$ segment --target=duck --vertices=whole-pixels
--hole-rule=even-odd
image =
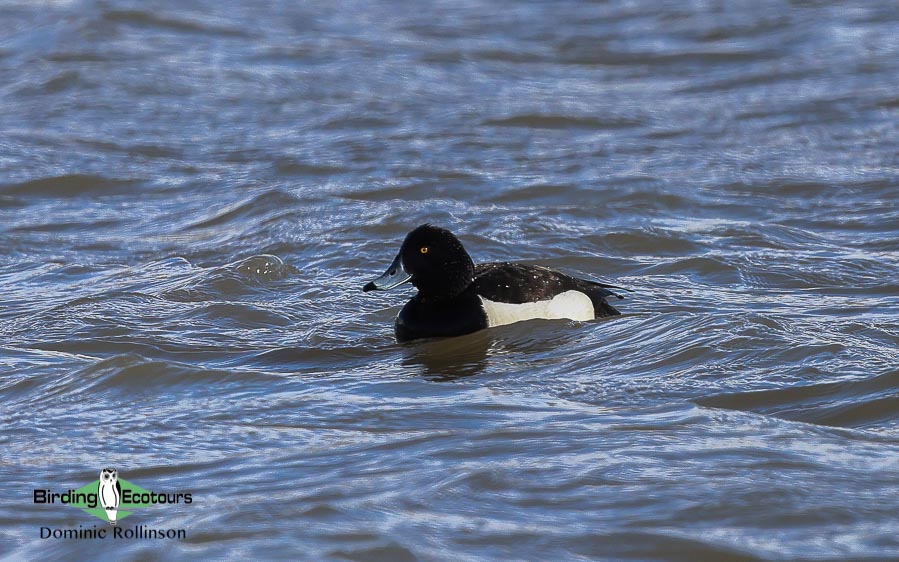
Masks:
[[[395,338],[400,343],[424,338],[455,337],[494,327],[532,319],[564,319],[584,321],[621,315],[608,301],[609,297],[623,298],[616,290],[626,290],[616,286],[579,278],[542,266],[508,262],[495,262],[475,264],[457,237],[450,230],[424,223],[407,234],[398,253],[383,275],[363,286],[364,292],[389,290],[410,282],[418,291],[402,308],[395,320]]]

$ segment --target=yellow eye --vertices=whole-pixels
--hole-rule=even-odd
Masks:
[[[429,250],[430,249],[426,246],[424,246],[420,248],[420,253],[425,254],[427,254]]]

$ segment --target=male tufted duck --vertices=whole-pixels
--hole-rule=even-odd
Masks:
[[[364,286],[363,291],[387,290],[410,281],[419,291],[403,308],[395,320],[395,338],[400,342],[421,338],[459,336],[487,328],[535,318],[552,319],[569,319],[583,321],[621,314],[605,300],[610,296],[623,297],[609,290],[619,287],[576,278],[544,267],[514,263],[487,263],[475,265],[459,240],[447,230],[424,223],[407,235],[396,258],[382,276]]]

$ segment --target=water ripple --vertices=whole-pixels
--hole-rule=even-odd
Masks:
[[[882,560],[898,558],[899,260],[899,126],[897,13],[890,1],[724,3],[635,1],[408,3],[246,2],[115,2],[4,3],[0,27],[0,363],[0,493],[0,558],[267,558],[422,559]],[[453,229],[476,261],[525,261],[627,287],[620,317],[595,322],[531,321],[451,339],[396,344],[392,324],[413,288],[370,294],[360,288],[387,267],[409,229],[426,221]],[[91,522],[77,509],[19,501],[36,488],[78,487],[109,465],[149,489],[192,490],[197,503],[134,516],[135,524],[186,528],[188,540],[153,544],[38,539],[39,527],[74,528]]]

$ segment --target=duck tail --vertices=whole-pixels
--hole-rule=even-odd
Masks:
[[[585,292],[591,300],[593,305],[596,318],[601,318],[613,316],[617,316],[621,314],[618,310],[608,303],[608,298],[613,296],[623,300],[623,295],[612,290],[616,290],[629,292],[629,290],[621,287],[588,280],[584,280],[587,286]]]
[[[630,290],[622,287],[598,282],[590,280],[582,280],[590,286],[593,292],[598,292],[606,296],[614,296],[620,299],[625,299],[622,294],[612,291],[612,289],[619,291],[630,292]]]
[[[591,295],[589,295],[594,307],[595,318],[601,318],[621,315],[620,311],[619,311],[608,303],[605,297],[595,298]]]

